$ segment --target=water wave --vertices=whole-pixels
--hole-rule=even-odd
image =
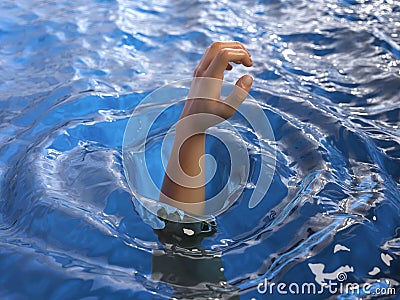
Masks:
[[[256,288],[263,280],[289,282],[315,282],[315,275],[308,265],[323,264],[328,273],[346,264],[355,268],[354,272],[346,274],[347,282],[368,282],[374,285],[399,288],[400,142],[400,36],[400,5],[394,1],[345,1],[339,0],[291,1],[204,1],[162,0],[155,3],[122,0],[114,1],[91,0],[80,3],[7,0],[0,3],[0,92],[0,265],[2,270],[0,296],[6,298],[63,298],[106,297],[144,299],[178,297],[189,290],[158,282],[151,278],[151,259],[153,251],[162,249],[156,235],[135,211],[122,166],[122,143],[125,127],[133,110],[144,97],[165,83],[190,77],[205,48],[214,40],[240,40],[251,50],[254,66],[250,71],[255,79],[252,94],[270,121],[275,135],[275,141],[266,141],[277,152],[275,176],[266,196],[256,209],[249,209],[248,201],[260,170],[261,150],[253,138],[258,135],[238,120],[235,128],[246,137],[252,173],[243,195],[232,207],[217,218],[217,233],[203,241],[204,248],[221,254],[228,284],[223,290],[240,289],[242,299],[261,298]],[[192,296],[214,295],[206,285],[191,291]],[[245,70],[239,67],[227,74],[227,81],[234,81]],[[334,253],[334,247],[340,244],[351,250]],[[305,299],[321,299],[316,295],[299,295]],[[352,297],[344,293],[332,297]]]

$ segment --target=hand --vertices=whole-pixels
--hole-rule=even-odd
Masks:
[[[252,66],[250,54],[240,42],[216,42],[207,49],[203,57],[195,70],[193,80],[185,106],[176,127],[176,135],[163,182],[160,197],[160,201],[197,215],[203,215],[205,208],[205,162],[204,158],[205,152],[205,134],[206,129],[223,121],[233,115],[238,107],[245,99],[251,87],[253,80],[251,76],[245,75],[238,80],[233,91],[225,100],[221,100],[220,96],[224,75],[224,71],[233,69],[231,63],[242,64],[248,67]]]
[[[244,75],[237,81],[234,89],[230,95],[224,100],[220,99],[220,94],[225,70],[232,70],[231,62],[249,67],[253,65],[249,51],[239,42],[214,42],[206,51],[194,72],[194,77],[186,103],[176,128],[184,128],[194,133],[199,133],[203,132],[208,128],[217,124],[231,117],[236,111],[239,106],[245,99],[251,87],[253,80],[250,75]]]

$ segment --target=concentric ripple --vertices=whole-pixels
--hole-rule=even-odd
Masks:
[[[281,294],[263,295],[256,289],[263,281],[292,283],[319,282],[337,271],[350,283],[368,283],[375,288],[394,288],[400,295],[400,128],[400,4],[390,0],[234,1],[115,1],[88,0],[78,4],[73,1],[7,1],[0,2],[0,176],[0,299],[77,299],[93,297],[103,299],[168,299],[172,297],[216,297],[233,288],[240,289],[240,299],[280,299]],[[249,72],[256,79],[251,92],[270,122],[276,139],[264,142],[276,152],[276,170],[269,191],[257,207],[250,209],[248,203],[260,173],[262,158],[256,132],[239,118],[234,119],[235,129],[244,139],[249,154],[250,176],[242,196],[229,209],[216,218],[218,232],[202,241],[208,252],[221,254],[227,285],[218,289],[203,284],[191,289],[165,284],[152,278],[152,254],[162,247],[151,227],[144,222],[135,209],[122,164],[122,144],[125,128],[134,109],[149,94],[166,83],[190,77],[205,48],[214,40],[240,40],[252,53],[254,66]],[[323,295],[297,295],[294,299],[357,299],[340,290],[334,294],[325,291]],[[246,69],[239,67],[226,75],[226,80],[234,82]],[[218,155],[218,143],[210,138],[207,148]],[[154,157],[153,165],[161,163],[161,157]],[[216,156],[217,162],[226,163],[225,158]],[[163,139],[153,136],[156,144]],[[363,295],[366,299],[379,296]],[[381,299],[397,298],[385,295]]]

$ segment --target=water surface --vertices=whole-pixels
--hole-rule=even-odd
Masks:
[[[239,67],[227,75],[226,80],[233,82],[246,70],[255,78],[251,94],[259,103],[271,123],[276,139],[269,144],[277,150],[275,179],[265,198],[256,209],[249,209],[247,200],[253,189],[252,182],[260,168],[260,151],[255,141],[248,144],[254,177],[250,179],[243,197],[226,212],[217,217],[218,232],[202,242],[207,249],[221,252],[226,277],[229,284],[241,290],[241,299],[275,299],[281,296],[257,293],[257,286],[266,279],[271,282],[315,282],[338,270],[346,270],[346,282],[369,283],[375,287],[395,287],[399,295],[400,275],[400,128],[400,4],[391,0],[363,1],[332,0],[210,1],[63,1],[51,2],[43,1],[5,0],[0,3],[0,175],[0,297],[6,299],[166,299],[180,295],[179,289],[150,279],[152,251],[161,247],[154,232],[135,211],[122,166],[122,143],[125,127],[133,110],[144,97],[166,83],[190,77],[205,48],[215,40],[240,40],[251,50],[254,66],[249,71]],[[298,295],[295,299],[359,299],[341,292],[334,295]],[[255,133],[239,126],[239,130],[250,142]],[[199,294],[209,295],[209,291],[199,289]],[[324,270],[316,271],[322,263]]]

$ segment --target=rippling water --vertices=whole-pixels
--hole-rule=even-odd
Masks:
[[[281,298],[275,289],[274,295],[260,294],[256,287],[266,279],[271,282],[320,282],[334,273],[345,270],[346,282],[369,283],[376,288],[395,287],[399,296],[400,274],[400,5],[396,0],[355,0],[185,1],[181,0],[137,1],[43,1],[5,0],[0,3],[0,108],[0,172],[1,176],[0,221],[0,298],[5,299],[125,299],[167,299],[173,296],[180,297],[181,290],[151,279],[152,251],[161,247],[153,230],[144,223],[132,206],[131,195],[122,168],[122,140],[125,127],[134,108],[147,95],[165,83],[190,77],[205,48],[215,40],[240,40],[252,51],[254,66],[250,71],[255,80],[251,94],[259,102],[272,125],[276,140],[271,144],[277,152],[275,177],[266,197],[256,209],[249,209],[246,201],[239,201],[217,218],[218,232],[204,241],[205,248],[221,252],[227,283],[241,290],[241,299]],[[334,294],[298,295],[295,299],[359,299],[344,292]],[[250,144],[252,168],[259,171],[260,157],[256,146]],[[226,76],[232,82],[247,69],[239,67]],[[252,192],[251,181],[243,197],[248,197]]]

